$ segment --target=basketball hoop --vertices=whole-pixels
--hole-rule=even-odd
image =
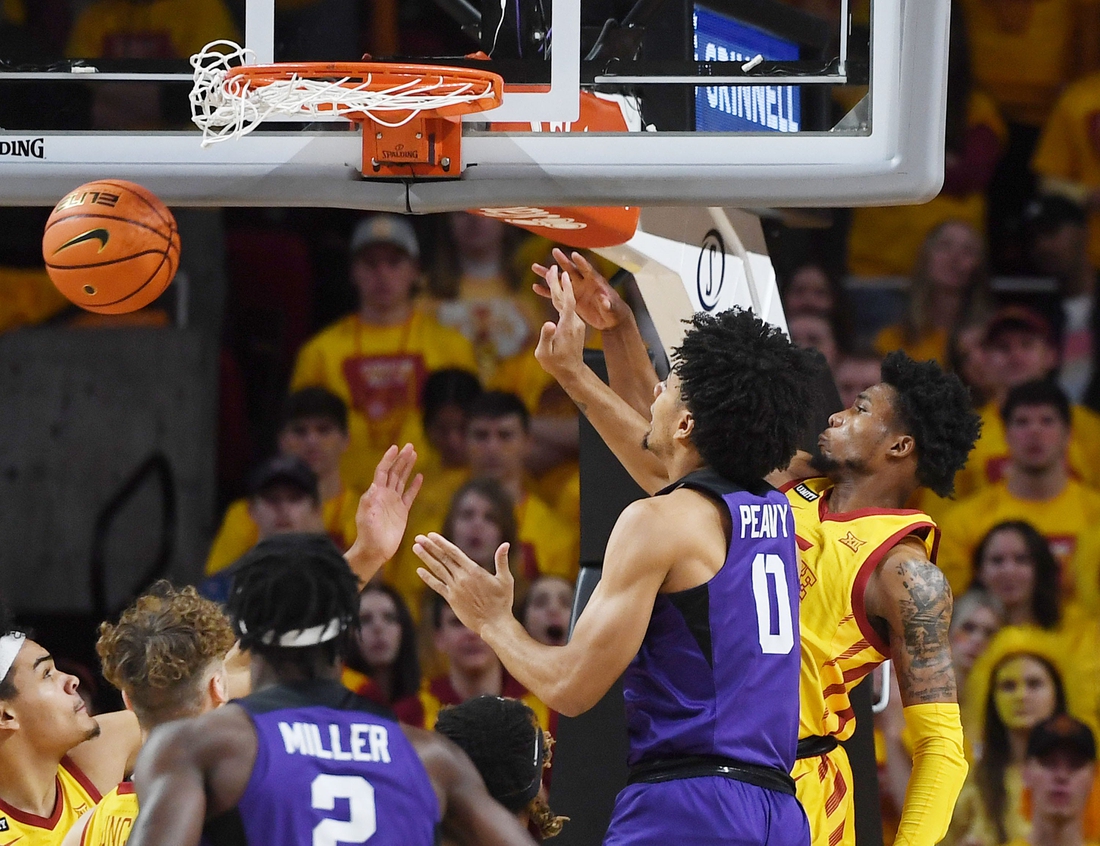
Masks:
[[[363,133],[362,175],[382,177],[452,177],[461,175],[461,115],[495,108],[502,103],[503,78],[490,71],[444,66],[363,62],[246,64],[255,54],[231,41],[214,41],[191,58],[195,81],[190,96],[193,121],[203,131],[202,147],[251,133],[264,120],[345,117],[361,125]]]

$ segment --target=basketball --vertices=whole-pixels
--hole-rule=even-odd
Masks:
[[[77,306],[96,313],[117,314],[135,311],[153,302],[170,284],[179,265],[180,242],[177,224],[170,210],[151,192],[137,184],[122,180],[97,180],[80,186],[68,194],[56,205],[46,224],[42,246],[47,272],[58,290]]]

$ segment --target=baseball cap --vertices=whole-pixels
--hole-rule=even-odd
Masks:
[[[1033,232],[1053,232],[1068,223],[1084,226],[1087,220],[1085,210],[1078,204],[1063,196],[1055,194],[1045,194],[1035,198],[1024,208],[1023,219],[1028,229]]]
[[[315,500],[319,500],[318,480],[316,475],[310,467],[298,457],[286,455],[278,455],[268,459],[258,466],[249,479],[249,496],[258,496],[266,488],[275,483],[286,483],[298,488]]]
[[[1097,753],[1095,739],[1091,730],[1086,724],[1064,713],[1050,718],[1036,725],[1029,733],[1026,752],[1027,758],[1042,758],[1056,751],[1068,751],[1083,763],[1095,761]]]
[[[357,224],[350,239],[349,250],[353,256],[364,248],[373,244],[384,243],[393,244],[403,249],[414,259],[419,259],[420,253],[418,240],[412,225],[401,216],[389,214],[376,214],[364,219]]]
[[[985,342],[990,344],[1003,332],[1014,330],[1031,332],[1040,335],[1048,342],[1053,342],[1053,334],[1050,324],[1041,314],[1027,307],[1018,305],[1011,305],[1000,309],[990,320],[986,327]]]

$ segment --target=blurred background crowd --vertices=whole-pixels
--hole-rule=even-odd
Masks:
[[[1073,723],[1055,723],[1059,756],[1028,735],[1037,724],[1065,713],[1093,731],[1100,727],[1100,312],[1096,304],[1100,242],[1100,4],[1093,0],[960,0],[953,12],[944,187],[939,197],[924,205],[822,212],[815,228],[795,228],[780,212],[763,220],[792,338],[825,354],[845,404],[877,380],[881,356],[896,348],[951,368],[968,384],[985,426],[949,501],[927,494],[910,504],[931,514],[943,529],[937,556],[956,596],[951,638],[972,770],[947,840],[960,846],[1043,843],[1051,812],[1073,815],[1090,841],[1100,840],[1100,789],[1091,785],[1095,749]],[[579,560],[578,419],[576,409],[531,355],[549,305],[531,291],[533,261],[548,264],[552,243],[467,212],[411,218],[322,209],[224,209],[203,242],[185,239],[183,251],[209,249],[223,260],[225,299],[219,303],[218,500],[201,590],[224,598],[232,564],[260,538],[287,531],[324,531],[343,549],[353,540],[355,507],[387,445],[413,442],[426,480],[410,519],[409,533],[441,531],[485,567],[506,540],[518,586],[516,615],[536,639],[553,645],[566,639]],[[408,545],[361,595],[360,624],[344,679],[350,687],[394,707],[403,720],[431,728],[441,707],[488,692],[525,699],[549,730],[556,717],[506,675],[495,655],[418,579]],[[238,36],[243,3],[217,0],[0,0],[0,53],[8,63],[80,58],[163,59],[187,57],[212,38]],[[466,37],[422,0],[277,0],[283,60],[363,52],[432,55],[469,50]],[[41,325],[105,332],[119,326],[169,330],[181,321],[187,289],[177,283],[161,303],[130,317],[105,318],[76,314],[44,275],[38,244],[47,209],[0,209],[0,332],[31,331]],[[885,826],[888,832],[904,796],[910,751],[897,696],[875,719]],[[100,86],[94,99],[59,103],[59,111],[84,109],[90,125],[141,128],[162,118],[158,92]],[[793,4],[823,16],[836,16],[838,2],[805,0]],[[626,279],[622,291],[644,319],[644,305]],[[9,101],[4,126],[18,126],[19,104]],[[79,668],[94,707],[95,672]],[[592,257],[608,278],[618,269]],[[668,365],[654,341],[657,369]]]

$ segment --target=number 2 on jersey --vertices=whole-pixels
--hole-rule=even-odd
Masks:
[[[764,654],[789,654],[794,644],[792,611],[785,567],[782,558],[775,554],[760,553],[755,556],[752,566],[752,585],[758,621],[759,643]],[[775,609],[778,626],[778,631],[773,632],[773,615],[772,596],[768,581],[773,581],[775,588]]]
[[[335,846],[339,843],[346,844],[357,844],[366,842],[377,830],[375,795],[373,786],[361,776],[320,774],[311,783],[311,804],[314,809],[325,811],[334,811],[336,799],[348,799],[349,815],[347,820],[325,819],[313,828],[312,846]]]

